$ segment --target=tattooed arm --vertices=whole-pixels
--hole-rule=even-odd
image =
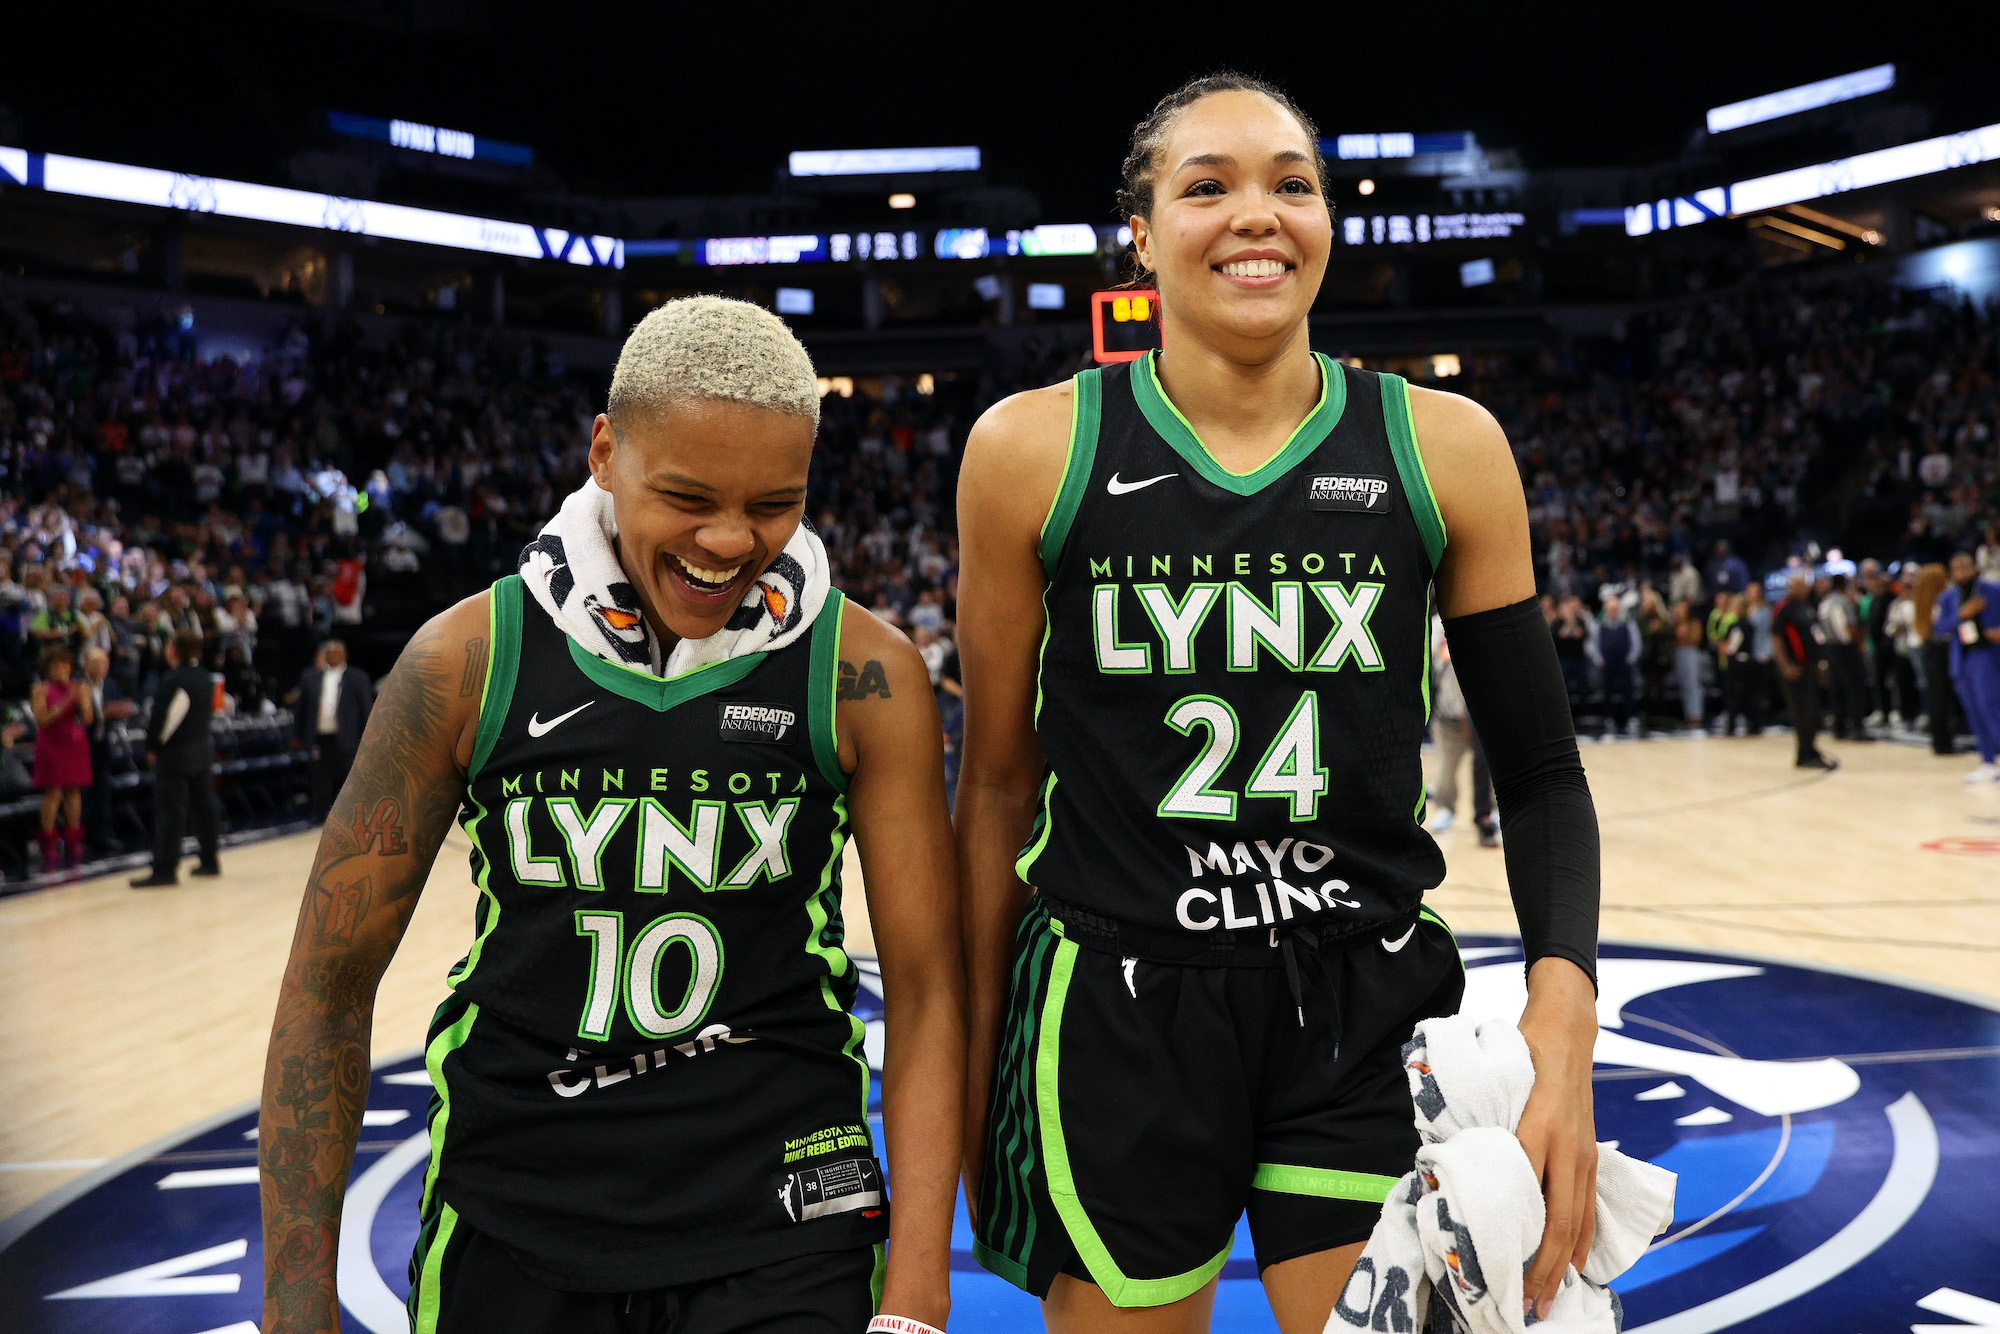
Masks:
[[[894,1196],[887,1270],[880,1311],[943,1328],[949,1308],[949,1252],[960,1152],[965,1061],[965,1009],[953,845],[943,785],[942,733],[926,666],[908,640],[869,612],[849,604],[843,614],[836,729],[842,767],[852,773],[848,796],[883,979],[886,1045],[883,1068],[883,1106]]]
[[[324,827],[300,912],[268,1048],[259,1129],[265,1279],[262,1329],[268,1334],[339,1334],[335,1260],[341,1205],[370,1079],[370,1036],[376,985],[400,941],[437,852],[460,804],[484,679],[489,595],[480,593],[430,621],[404,649],[368,720],[355,762]]]

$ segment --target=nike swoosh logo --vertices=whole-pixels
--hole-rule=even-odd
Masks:
[[[1178,476],[1178,472],[1161,475],[1132,483],[1122,483],[1116,473],[1107,483],[1107,492],[1115,496],[1137,491],[1163,480]]]
[[[530,736],[538,738],[546,734],[565,721],[589,707],[596,701],[592,700],[569,711],[544,722],[539,719],[538,713],[532,714],[527,729]]]
[[[1416,926],[1414,922],[1409,929],[1393,943],[1384,937],[1381,942],[1386,951],[1393,953],[1399,951],[1406,945],[1413,935]]]

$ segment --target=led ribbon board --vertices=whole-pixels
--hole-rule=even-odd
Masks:
[[[0,182],[57,193],[526,258],[558,260],[589,267],[623,268],[623,241],[513,222],[73,157],[0,147]]]
[[[1728,188],[1731,208],[1734,213],[1746,213],[2000,159],[2000,122],[1974,130],[1934,138],[1743,181]]]
[[[1627,235],[1639,236],[1676,227],[1695,225],[1721,216],[1737,216],[2000,159],[2000,122],[1988,126],[1777,173],[1687,195],[1629,207],[1624,211]]]
[[[969,147],[848,150],[794,151],[789,156],[789,172],[793,177],[823,176],[928,174],[938,172],[977,171],[981,164],[980,149]]]
[[[1710,109],[1706,114],[1707,130],[1713,134],[1773,120],[1887,90],[1895,84],[1895,66],[1891,63]]]
[[[327,111],[327,128],[343,136],[374,141],[413,151],[467,160],[487,161],[515,167],[527,167],[533,164],[533,151],[527,146],[492,139],[467,132],[400,120],[391,120],[339,111]]]
[[[1347,245],[1380,244],[1422,244],[1434,241],[1505,239],[1526,226],[1527,218],[1518,212],[1394,215],[1348,215],[1340,219],[1340,237]]]

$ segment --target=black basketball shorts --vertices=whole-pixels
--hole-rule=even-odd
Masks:
[[[1419,1142],[1400,1052],[1418,1020],[1457,1012],[1465,977],[1450,930],[1428,907],[1393,924],[1298,952],[1299,1001],[1283,968],[1161,963],[1129,958],[1081,943],[1037,896],[1018,930],[1011,992],[991,1101],[973,1253],[984,1267],[1042,1298],[1059,1271],[1095,1282],[1118,1307],[1162,1306],[1197,1291],[1219,1272],[1230,1251],[1236,1222],[1247,1211],[1258,1267],[1367,1239],[1394,1180],[1411,1169]]]
[[[412,1265],[413,1287],[408,1301],[413,1334],[724,1334],[856,1334],[878,1312],[884,1273],[884,1249],[881,1244],[795,1256],[742,1272],[686,1284],[629,1292],[573,1292],[545,1286],[528,1272],[507,1246],[460,1219],[441,1240],[442,1256],[435,1265]]]

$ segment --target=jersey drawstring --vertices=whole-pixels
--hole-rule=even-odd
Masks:
[[[1299,1026],[1304,1028],[1303,998],[1304,984],[1297,952],[1301,949],[1316,957],[1321,944],[1317,932],[1309,927],[1295,927],[1281,933],[1273,930],[1283,963]],[[1327,989],[1332,1008],[1332,1019],[1334,1042],[1332,1059],[1338,1061],[1340,1040],[1343,1028],[1339,987],[1337,983]],[[1338,954],[1332,962],[1338,964]]]

